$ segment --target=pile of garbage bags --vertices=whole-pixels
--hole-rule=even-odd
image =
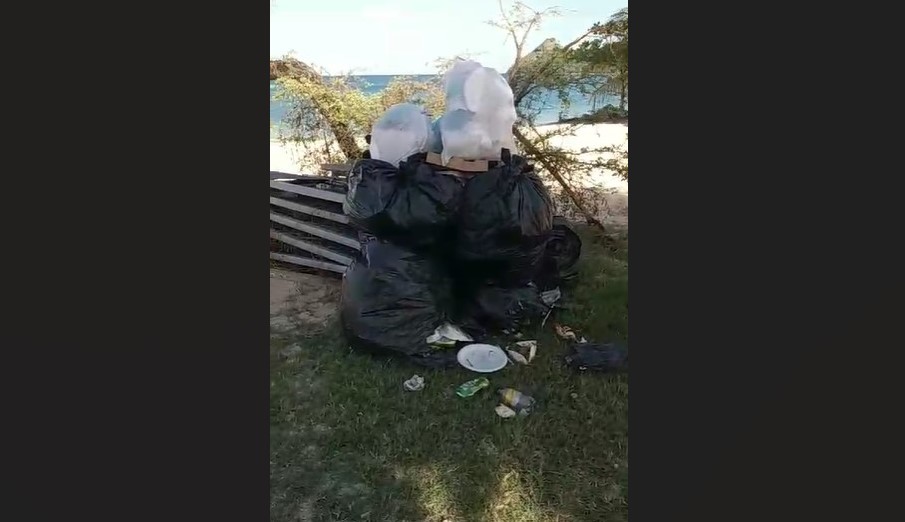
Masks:
[[[513,113],[511,90],[499,74],[472,62],[459,62],[447,78],[447,112],[434,123],[421,107],[409,103],[392,106],[372,127],[368,158],[357,161],[350,170],[344,210],[359,233],[360,253],[345,272],[342,288],[341,321],[346,339],[354,349],[403,355],[418,363],[436,368],[455,364],[455,352],[428,342],[454,323],[474,338],[495,331],[514,331],[550,311],[540,292],[557,283],[578,258],[567,262],[555,240],[564,223],[554,224],[552,199],[530,163],[510,150]],[[440,147],[443,152],[455,151],[450,157],[491,160],[487,171],[468,176],[428,161],[426,155]],[[468,122],[459,126],[463,111]],[[478,137],[467,135],[477,129]]]

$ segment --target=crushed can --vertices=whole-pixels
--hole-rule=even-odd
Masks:
[[[456,390],[457,395],[464,398],[472,396],[480,390],[489,386],[490,384],[488,378],[480,378],[468,381],[458,386]]]

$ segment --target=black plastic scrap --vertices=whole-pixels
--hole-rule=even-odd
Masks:
[[[608,372],[619,372],[628,370],[628,355],[627,348],[619,343],[577,343],[573,345],[571,353],[565,357],[566,364],[571,367],[583,371],[588,370]]]

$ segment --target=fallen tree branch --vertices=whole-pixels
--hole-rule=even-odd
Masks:
[[[544,167],[547,172],[557,181],[572,201],[585,217],[588,223],[597,227],[606,235],[607,231],[603,224],[589,211],[584,203],[560,173],[558,167],[550,161],[546,155],[529,139],[516,127],[513,127],[513,133],[522,149]]]

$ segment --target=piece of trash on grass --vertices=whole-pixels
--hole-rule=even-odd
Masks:
[[[554,323],[555,330],[558,336],[563,339],[576,341],[578,340],[577,336],[573,330],[569,327],[565,325],[561,325]]]
[[[514,410],[520,415],[528,415],[536,402],[534,398],[524,394],[517,390],[510,388],[505,388],[497,391],[502,399],[502,404]]]
[[[582,336],[577,342],[581,344],[589,343],[588,342],[586,338]]]
[[[496,414],[502,418],[508,418],[513,417],[517,415],[516,411],[503,404],[499,404],[495,409]]]
[[[519,364],[526,365],[530,362],[520,353],[518,351],[507,349],[507,353],[512,361]]]
[[[445,323],[435,329],[434,333],[426,338],[426,343],[432,345],[444,347],[453,347],[457,341],[466,342],[473,342],[473,338],[458,327],[449,323]]]
[[[528,362],[532,362],[536,355],[537,347],[537,340],[525,340],[514,343],[521,349],[528,350],[528,357],[527,355]]]
[[[552,307],[552,305],[561,299],[562,295],[560,288],[556,286],[556,288],[541,293],[540,295],[541,299],[547,307]]]
[[[469,344],[460,349],[456,355],[457,361],[464,367],[472,371],[480,373],[491,373],[505,368],[509,361],[504,350],[500,346],[478,343],[473,344]]]
[[[628,356],[626,347],[617,343],[581,343],[573,346],[570,354],[565,357],[566,364],[571,367],[582,371],[589,370],[611,372],[626,371],[628,367]]]
[[[407,391],[421,391],[424,387],[424,378],[416,374],[414,375],[403,383],[404,389]]]
[[[457,387],[456,392],[457,395],[464,398],[472,396],[482,389],[488,387],[490,384],[488,379],[483,377],[468,381]]]
[[[507,349],[507,352],[513,361],[520,364],[526,365],[533,361],[537,350],[537,340],[525,340],[514,343],[515,349]]]

